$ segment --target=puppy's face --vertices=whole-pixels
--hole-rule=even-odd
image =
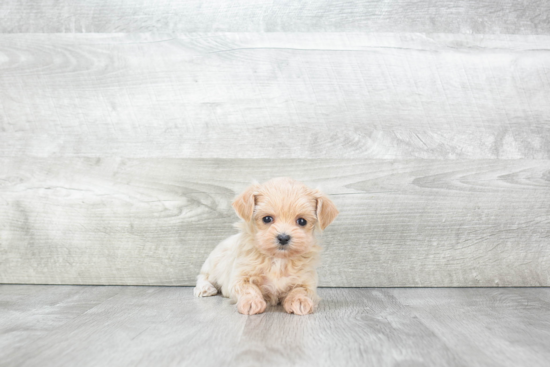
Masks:
[[[267,256],[278,258],[291,258],[309,252],[315,244],[314,229],[318,228],[322,230],[332,222],[338,213],[332,201],[318,190],[313,190],[295,180],[284,178],[278,178],[261,185],[253,185],[237,198],[233,205],[240,217],[252,224],[255,229],[255,243],[258,249]]]

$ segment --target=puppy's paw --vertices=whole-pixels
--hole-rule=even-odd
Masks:
[[[314,303],[309,297],[302,295],[297,296],[288,298],[282,303],[284,308],[287,313],[293,313],[297,315],[306,315],[314,312]]]
[[[237,304],[238,311],[242,314],[248,315],[252,315],[256,314],[263,313],[266,309],[267,304],[266,304],[265,300],[259,297],[243,297],[245,298],[240,298]]]
[[[218,291],[212,284],[207,281],[203,280],[204,281],[199,281],[194,289],[194,295],[197,297],[206,297],[215,295],[219,292]]]

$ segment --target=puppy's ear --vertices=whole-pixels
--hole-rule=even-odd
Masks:
[[[239,217],[248,222],[252,219],[255,203],[255,196],[257,193],[259,186],[258,184],[254,184],[249,187],[242,193],[236,197],[232,204],[233,207]]]
[[[320,191],[316,189],[315,194],[317,201],[317,207],[316,211],[317,217],[321,230],[324,230],[328,225],[332,223],[339,213],[334,203],[324,194]]]

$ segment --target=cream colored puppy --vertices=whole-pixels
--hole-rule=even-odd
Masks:
[[[221,242],[208,257],[201,269],[194,292],[195,296],[202,297],[215,295],[221,290],[222,295],[236,302],[239,313],[251,315],[264,312],[268,303],[274,306],[281,302],[286,312],[304,315],[313,312],[319,300],[316,292],[317,284],[317,274],[316,269],[320,248],[317,242],[316,235],[326,228],[338,215],[338,211],[332,201],[318,190],[313,190],[291,178],[276,178],[265,183],[252,185],[234,200],[233,207],[242,220],[235,225],[241,231]]]

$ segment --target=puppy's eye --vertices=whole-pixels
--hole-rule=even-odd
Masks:
[[[300,219],[297,219],[297,224],[301,226],[305,226],[307,223],[308,222],[304,219],[302,218],[298,218]]]
[[[273,222],[273,218],[270,216],[266,216],[262,218],[262,219],[265,224],[269,224],[269,223]]]

